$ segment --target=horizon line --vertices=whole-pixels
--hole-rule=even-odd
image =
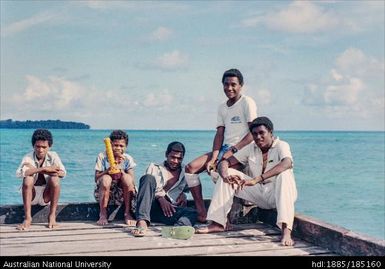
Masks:
[[[274,132],[385,132],[385,130],[348,130],[350,129],[342,130],[334,130],[330,129],[320,130],[300,129],[287,130],[279,129],[278,130],[274,130]],[[210,131],[214,132],[217,130],[213,129],[136,129],[122,128],[120,129],[131,131]],[[116,130],[120,128],[118,128],[91,128],[88,130]]]
[[[173,131],[178,132],[188,131],[207,132],[216,132],[216,130],[214,129],[140,129],[118,128],[91,128],[91,127],[87,129],[75,128],[47,128],[50,130],[84,130],[107,131],[116,130],[139,131],[154,131],[169,132]],[[316,130],[306,129],[296,129],[290,130],[277,129],[279,130],[274,130],[274,132],[385,132],[385,130],[370,130],[350,129],[343,130],[323,129]],[[0,129],[19,130],[24,130],[37,129],[35,128],[1,128],[0,126]]]

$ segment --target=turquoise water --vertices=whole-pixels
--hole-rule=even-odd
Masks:
[[[384,153],[384,132],[320,132],[282,131],[276,133],[281,139],[286,141],[290,144],[295,164],[294,168],[299,196],[296,205],[296,211],[316,218],[332,224],[336,224],[352,230],[376,237],[385,239],[385,213],[384,196],[385,192],[384,175],[385,158]],[[62,182],[62,189],[60,202],[82,202],[93,201],[94,167],[96,157],[99,152],[104,150],[103,138],[109,135],[110,130],[52,130],[54,137],[53,150],[58,152],[69,174]],[[185,159],[185,163],[211,149],[214,131],[128,131],[130,139],[128,153],[133,156],[138,165],[136,169],[137,181],[150,161],[163,161],[165,149],[169,142],[177,140],[185,144],[187,151]],[[22,130],[0,129],[0,204],[18,204],[22,203],[21,195],[18,191],[21,181],[15,177],[15,172],[24,154],[32,150],[30,139],[34,130]],[[213,186],[208,176],[202,176],[204,196],[210,198]]]

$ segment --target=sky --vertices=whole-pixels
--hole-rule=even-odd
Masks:
[[[256,100],[258,115],[271,117],[277,130],[371,130],[384,131],[384,1],[183,1],[1,1],[1,119],[28,120],[60,119],[87,123],[94,129],[158,129],[215,130],[218,105],[226,100],[221,82],[223,72],[236,67],[242,72],[245,82],[242,92]]]

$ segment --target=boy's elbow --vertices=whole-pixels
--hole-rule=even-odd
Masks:
[[[287,169],[289,169],[293,168],[293,163],[291,159],[290,158],[287,164]]]
[[[285,170],[293,168],[293,163],[291,159],[289,158],[285,158],[282,162],[282,166],[284,169]]]

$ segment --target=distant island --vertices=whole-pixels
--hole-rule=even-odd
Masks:
[[[0,128],[21,129],[36,129],[40,128],[51,129],[90,129],[90,126],[86,124],[79,122],[66,121],[56,120],[37,120],[33,121],[29,120],[25,121],[14,121],[11,119],[7,119],[9,120],[0,120]]]

